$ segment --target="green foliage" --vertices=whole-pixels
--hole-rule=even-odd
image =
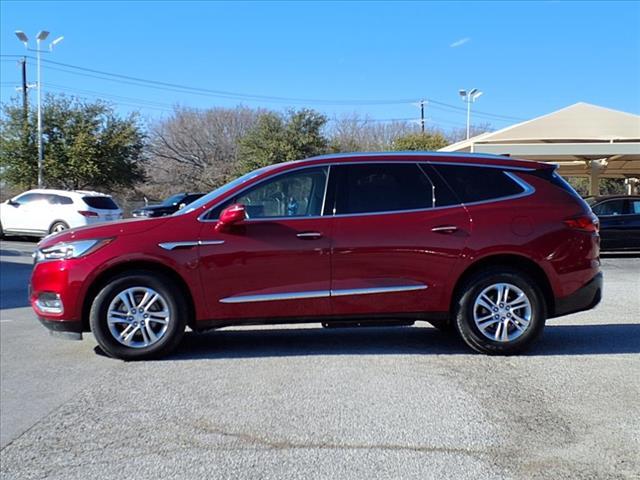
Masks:
[[[117,117],[112,107],[100,101],[90,103],[67,97],[47,95],[43,105],[44,179],[46,187],[73,189],[96,188],[107,190],[132,186],[144,179],[142,164],[142,153],[144,136],[135,114],[124,118]],[[32,110],[29,115],[28,124],[25,128],[22,108],[16,101],[3,106],[0,122],[0,168],[2,179],[11,185],[29,188],[37,184],[37,164],[36,115]]]
[[[241,174],[262,167],[282,162],[306,158],[327,152],[328,140],[322,135],[322,130],[328,119],[321,114],[312,110],[303,109],[298,111],[291,111],[284,115],[273,112],[264,113],[259,117],[256,125],[241,139],[239,152]]]
[[[623,178],[599,178],[599,195],[626,194],[626,188]],[[587,177],[565,177],[569,184],[583,197],[589,195],[590,179]]]
[[[417,133],[410,133],[399,137],[395,139],[392,146],[393,150],[400,151],[435,151],[448,145],[449,143],[445,137],[439,132],[421,132]]]

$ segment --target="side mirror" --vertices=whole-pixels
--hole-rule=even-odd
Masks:
[[[12,206],[14,207],[18,207],[20,204],[12,199],[8,199],[10,200],[7,200],[7,204]]]
[[[221,231],[225,230],[229,228],[233,225],[240,223],[246,219],[246,210],[244,205],[240,204],[233,204],[223,210],[220,215],[219,219],[215,227],[215,231]]]

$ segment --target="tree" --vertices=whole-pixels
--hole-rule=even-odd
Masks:
[[[103,102],[86,102],[70,97],[47,95],[44,102],[43,133],[44,155],[44,179],[47,187],[73,189],[97,188],[108,190],[124,187],[130,187],[143,180],[142,153],[144,136],[135,114],[119,119],[111,106]],[[35,113],[31,112],[25,129],[22,106],[16,101],[3,105],[0,121],[0,170],[2,179],[10,185],[28,188],[37,184],[37,157]]]
[[[356,113],[352,114],[343,116],[334,120],[329,130],[330,142],[330,150],[335,153],[343,152],[374,151],[387,151],[392,149],[393,142],[396,138],[416,131],[418,126],[405,121],[377,122],[366,116],[362,117]]]
[[[233,109],[223,108],[214,108],[203,110],[176,106],[172,115],[168,118],[157,122],[152,128],[149,148],[150,156],[147,173],[157,193],[166,194],[177,189],[185,191],[208,190],[219,186],[230,180],[238,170],[238,142],[256,123],[259,116],[263,111],[240,106]]]
[[[315,111],[307,109],[296,111],[290,111],[284,115],[273,112],[262,113],[255,126],[240,141],[240,174],[261,167],[286,161],[301,159],[327,152],[328,140],[322,135],[322,130],[327,121],[325,116]]]
[[[406,150],[435,151],[448,145],[448,142],[444,135],[438,132],[420,132],[416,133],[412,133],[396,138],[392,145],[393,150],[400,151]]]
[[[460,141],[466,140],[466,127],[461,127],[459,128],[454,128],[449,131],[447,135],[447,139],[450,144],[456,143]],[[485,123],[473,124],[470,127],[470,138],[477,136],[484,133],[494,131],[494,130],[491,124],[487,122],[483,122]]]

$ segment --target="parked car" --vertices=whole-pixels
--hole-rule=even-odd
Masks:
[[[122,219],[122,212],[111,196],[96,192],[88,191],[71,191],[47,189],[37,189],[27,191],[0,204],[0,235],[21,235],[44,236],[71,228],[96,224],[96,223]]]
[[[582,198],[548,164],[484,155],[384,153],[326,156],[268,166],[245,175],[208,194],[172,216],[111,224],[64,232],[41,241],[36,252],[30,292],[30,303],[45,327],[78,339],[89,329],[106,354],[126,360],[165,356],[179,344],[187,324],[195,332],[234,325],[315,322],[336,326],[391,324],[424,320],[444,329],[453,326],[472,349],[489,354],[510,354],[524,350],[541,334],[546,319],[592,308],[600,301],[602,288],[597,218]]]
[[[640,196],[624,195],[611,195],[607,196],[590,196],[585,199],[599,219],[600,223],[601,251],[623,251],[627,250],[640,251]]]
[[[132,213],[133,217],[159,217],[173,214],[180,209],[183,208],[204,195],[204,193],[179,193],[168,198],[158,205],[149,205],[139,209],[134,210]]]

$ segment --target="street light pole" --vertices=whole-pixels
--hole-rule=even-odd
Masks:
[[[41,53],[40,42],[45,39],[49,33],[45,31],[42,31],[38,33],[36,40],[37,70],[37,118],[38,140],[38,188],[43,188],[43,147],[42,124],[42,116],[41,95],[42,91],[41,74]]]
[[[467,92],[467,91],[463,89],[459,90],[459,94],[464,102],[466,102],[467,106],[466,136],[467,141],[470,137],[470,132],[471,110],[471,104],[475,102],[483,93],[476,88],[474,88]]]
[[[37,93],[37,120],[38,142],[38,178],[37,180],[38,188],[42,188],[44,183],[43,172],[43,159],[44,155],[43,146],[42,107],[42,92],[41,69],[41,42],[45,40],[49,35],[49,31],[43,30],[36,35],[36,47]],[[25,46],[30,51],[34,51],[28,48],[28,38],[24,32],[20,31],[15,32],[17,37]],[[49,44],[49,51],[64,38],[59,37]]]

